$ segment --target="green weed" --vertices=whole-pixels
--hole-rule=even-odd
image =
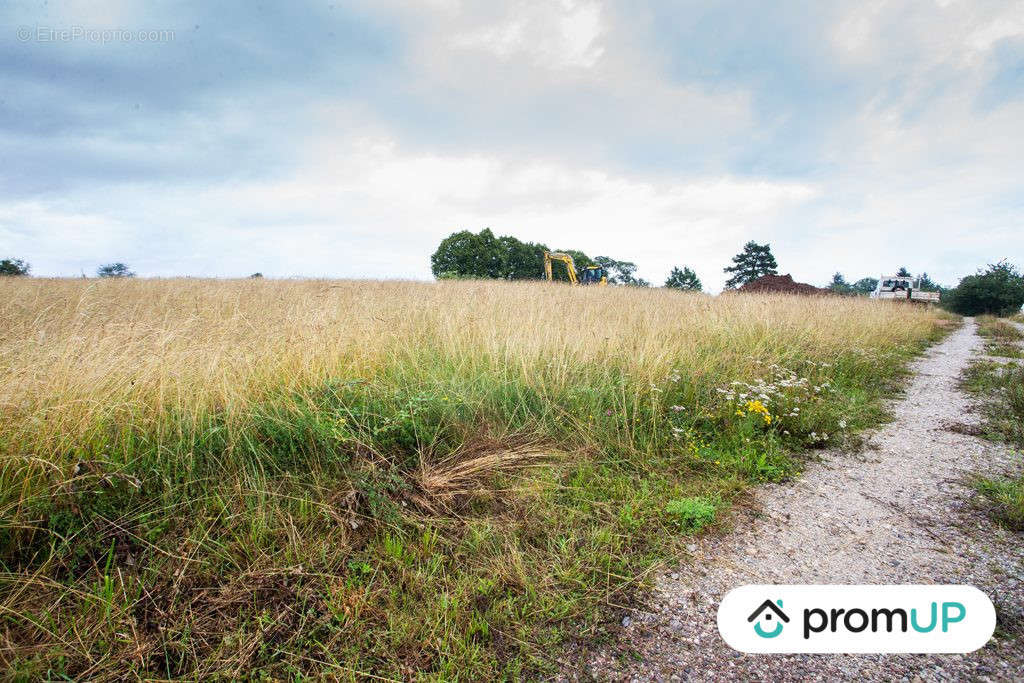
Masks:
[[[715,519],[716,502],[704,497],[693,497],[669,501],[664,510],[682,530],[689,532],[696,532],[711,523]]]

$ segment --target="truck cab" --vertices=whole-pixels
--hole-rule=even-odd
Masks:
[[[918,290],[919,280],[911,276],[891,275],[887,276],[883,275],[879,279],[876,289],[870,294],[871,298],[901,300],[908,300],[923,303],[937,303],[940,299],[940,294],[936,292],[926,292]]]

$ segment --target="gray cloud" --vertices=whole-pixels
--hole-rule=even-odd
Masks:
[[[572,1],[549,3],[380,2],[321,4],[186,3],[170,8],[70,1],[7,4],[0,11],[0,249],[33,262],[38,274],[73,274],[102,260],[130,260],[141,274],[243,275],[255,270],[279,274],[427,277],[429,251],[450,229],[481,227],[637,260],[645,276],[658,281],[674,263],[695,265],[707,284],[721,282],[720,268],[746,239],[772,240],[783,267],[803,279],[822,282],[837,268],[857,277],[904,264],[950,282],[987,261],[1020,256],[1024,179],[1019,121],[1024,117],[1024,2],[817,3]],[[173,39],[158,42],[20,41],[18,29],[75,28],[172,31]]]

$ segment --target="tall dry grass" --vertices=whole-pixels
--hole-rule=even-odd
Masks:
[[[9,439],[47,460],[75,447],[98,421],[115,415],[154,428],[169,411],[181,415],[215,409],[236,416],[274,392],[302,389],[328,378],[371,378],[380,373],[408,382],[436,382],[484,375],[560,391],[579,378],[576,369],[610,364],[641,382],[660,380],[672,368],[733,378],[750,376],[756,361],[803,357],[826,360],[852,348],[883,349],[922,338],[935,322],[929,311],[859,299],[689,295],[660,290],[571,288],[530,283],[446,282],[437,284],[368,281],[62,280],[8,278],[0,281],[0,423]]]
[[[945,322],[936,311],[862,299],[748,295],[707,296],[669,291],[500,282],[97,280],[0,279],[0,503],[0,607],[17,624],[0,633],[0,662],[29,677],[58,674],[78,677],[239,675],[256,670],[272,675],[343,675],[513,677],[544,671],[568,621],[591,625],[686,534],[700,525],[665,514],[669,500],[696,500],[671,510],[726,508],[729,498],[748,483],[787,476],[800,469],[794,451],[826,445],[876,421],[907,360],[940,334]],[[731,387],[748,385],[768,406],[750,407]]]

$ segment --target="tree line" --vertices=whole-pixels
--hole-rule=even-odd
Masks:
[[[551,249],[543,243],[525,242],[511,236],[497,236],[488,228],[476,233],[466,230],[453,233],[444,239],[431,257],[431,270],[437,279],[495,279],[516,280],[544,278],[543,254],[547,251],[557,251],[568,253],[578,267],[601,266],[607,270],[609,283],[622,285],[646,287],[651,283],[635,276],[637,268],[635,263],[604,256],[590,257],[578,249]],[[566,281],[568,277],[562,268],[552,272],[555,279]]]
[[[607,270],[609,284],[642,287],[650,286],[649,282],[636,276],[636,263],[605,256],[590,257],[578,249],[550,249],[544,243],[524,242],[512,236],[497,236],[488,228],[476,233],[466,230],[456,232],[443,239],[431,258],[431,270],[437,279],[472,279],[481,278],[515,280],[541,279],[545,277],[543,255],[545,251],[560,251],[570,254],[578,267],[601,266]],[[941,306],[965,316],[986,313],[1009,315],[1019,312],[1024,304],[1024,278],[1015,266],[1004,260],[963,278],[955,288],[945,288],[933,281],[925,271],[918,279],[919,290],[941,292]],[[778,275],[777,263],[769,245],[749,241],[723,270],[729,276],[725,289],[735,289],[766,275]],[[865,296],[876,290],[878,278],[864,277],[850,284],[841,272],[836,272],[827,288],[837,294]],[[668,288],[702,292],[702,282],[692,268],[675,266],[663,285]],[[29,276],[31,265],[22,259],[7,258],[0,260],[0,276]],[[128,278],[136,276],[126,263],[117,262],[100,265],[95,274],[102,278]],[[564,281],[569,279],[564,269],[554,269],[553,278]],[[895,275],[906,277],[912,276],[906,267],[901,267]],[[254,273],[250,278],[262,278],[262,273]]]
[[[549,249],[546,244],[521,241],[511,236],[495,236],[489,228],[476,233],[466,230],[455,232],[444,239],[431,257],[432,272],[437,279],[484,278],[515,280],[544,278],[543,255],[545,251],[561,251],[570,254],[579,267],[597,265],[608,269],[610,284],[649,286],[648,282],[635,276],[636,263],[600,256],[591,258],[579,249]],[[918,290],[942,293],[941,305],[964,315],[992,312],[1004,315],[1018,311],[1024,303],[1024,277],[1010,264],[1000,262],[963,279],[956,288],[943,288],[925,272],[918,277]],[[725,286],[727,290],[736,289],[765,275],[778,275],[778,265],[769,245],[749,240],[723,271],[729,276]],[[841,272],[836,272],[826,288],[839,295],[867,296],[877,288],[879,280],[873,277],[864,277],[850,283]],[[664,284],[666,288],[702,292],[702,283],[693,268],[674,266]],[[563,281],[569,279],[562,268],[553,272],[553,278]],[[912,277],[907,267],[899,267],[896,276]]]
[[[30,275],[31,269],[31,265],[27,262],[21,259],[11,258],[0,259],[0,276],[26,276]],[[106,278],[119,278],[134,277],[135,274],[126,264],[119,262],[100,265],[96,272],[97,277]]]

